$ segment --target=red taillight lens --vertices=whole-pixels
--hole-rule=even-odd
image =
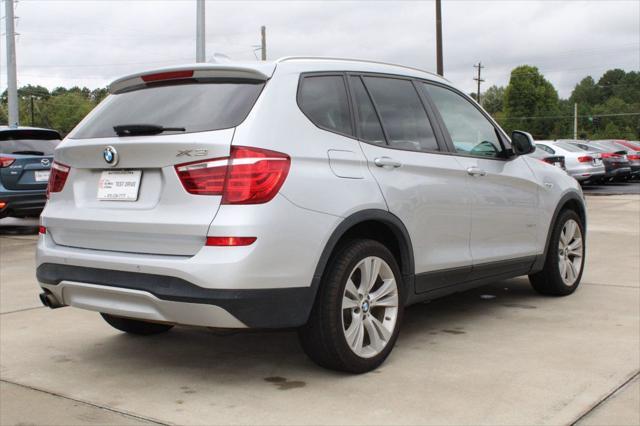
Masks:
[[[627,156],[629,160],[634,160],[632,161],[639,160],[640,160],[640,155],[639,155],[632,154]]]
[[[70,169],[69,167],[59,163],[53,161],[51,168],[46,194],[47,198],[49,198],[50,193],[61,192],[66,182]]]
[[[284,182],[288,173],[290,165],[290,157],[282,153],[251,147],[231,147],[231,157],[182,164],[174,166],[185,189],[190,193],[200,195],[222,195],[222,204],[258,204],[270,201],[277,193]]]
[[[591,162],[593,161],[593,157],[589,156],[579,156],[577,160],[582,163]]]
[[[230,163],[222,203],[227,204],[258,204],[270,201],[277,193],[284,182],[288,173],[290,165],[290,157],[284,154],[256,148],[244,147],[232,147]]]
[[[176,171],[185,189],[188,193],[199,195],[223,195],[225,179],[227,174],[228,158],[216,159],[186,163],[175,166]]]
[[[43,226],[39,226],[39,234],[46,234],[47,230],[47,228]]]
[[[257,237],[206,237],[206,246],[246,246],[250,245],[256,241]]]
[[[140,76],[145,83],[180,79],[190,78],[193,77],[194,70],[181,70],[179,71],[172,71]]]
[[[0,168],[3,168],[8,167],[12,164],[14,163],[15,159],[11,157],[6,157],[0,156]]]
[[[612,153],[608,153],[606,152],[601,154],[601,158],[609,158],[620,157],[620,155],[618,154]]]

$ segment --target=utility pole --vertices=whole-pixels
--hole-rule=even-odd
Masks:
[[[34,97],[32,94],[30,97],[30,110],[31,122],[31,126],[34,126],[34,121],[35,123],[34,116]]]
[[[14,0],[5,0],[6,14],[5,12],[6,32],[7,69],[8,115],[8,126],[15,127],[19,126],[19,114],[17,90],[16,62],[15,41]]]
[[[481,98],[480,100],[481,92],[481,88],[480,90],[481,82],[482,82],[486,81],[483,79],[481,79],[481,70],[485,67],[481,65],[481,61],[476,65],[474,65],[474,68],[477,68],[477,77],[474,78],[475,81],[477,81],[477,97],[476,99],[479,105],[481,102]]]
[[[577,109],[578,105],[577,103],[574,103],[574,132],[573,139],[576,140],[578,139],[578,107]]]
[[[196,62],[200,63],[206,61],[205,52],[205,0],[196,0],[197,2],[196,32]]]
[[[438,75],[442,76],[444,75],[443,66],[442,37],[442,30],[441,7],[441,0],[436,0],[436,35],[437,73]]]
[[[267,60],[266,35],[266,28],[265,26],[261,26],[261,58],[262,62]]]

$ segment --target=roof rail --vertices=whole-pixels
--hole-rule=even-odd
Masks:
[[[285,56],[287,57],[282,57],[274,61],[274,62],[278,63],[295,60],[331,60],[338,61],[357,62],[374,64],[385,65],[393,66],[421,72],[426,73],[431,75],[442,79],[448,82],[451,82],[444,77],[432,72],[424,70],[419,68],[396,64],[378,61],[359,59],[346,58],[334,57],[310,56]]]

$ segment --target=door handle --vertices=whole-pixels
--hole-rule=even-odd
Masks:
[[[472,176],[484,176],[486,175],[486,171],[477,167],[473,166],[468,168],[467,169],[467,173]]]
[[[402,166],[402,163],[399,162],[392,159],[388,157],[379,157],[374,159],[374,164],[379,167],[388,167],[397,168]]]

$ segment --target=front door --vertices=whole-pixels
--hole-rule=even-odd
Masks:
[[[494,271],[491,264],[527,262],[532,256],[537,254],[537,231],[539,211],[538,202],[538,186],[533,173],[523,158],[509,156],[507,152],[508,142],[498,129],[481,111],[478,107],[461,95],[445,87],[424,83],[422,87],[428,94],[438,111],[450,138],[449,142],[456,151],[456,157],[470,177],[470,188],[473,194],[472,211],[471,252],[474,265],[474,277],[481,278],[483,269],[490,273]]]

